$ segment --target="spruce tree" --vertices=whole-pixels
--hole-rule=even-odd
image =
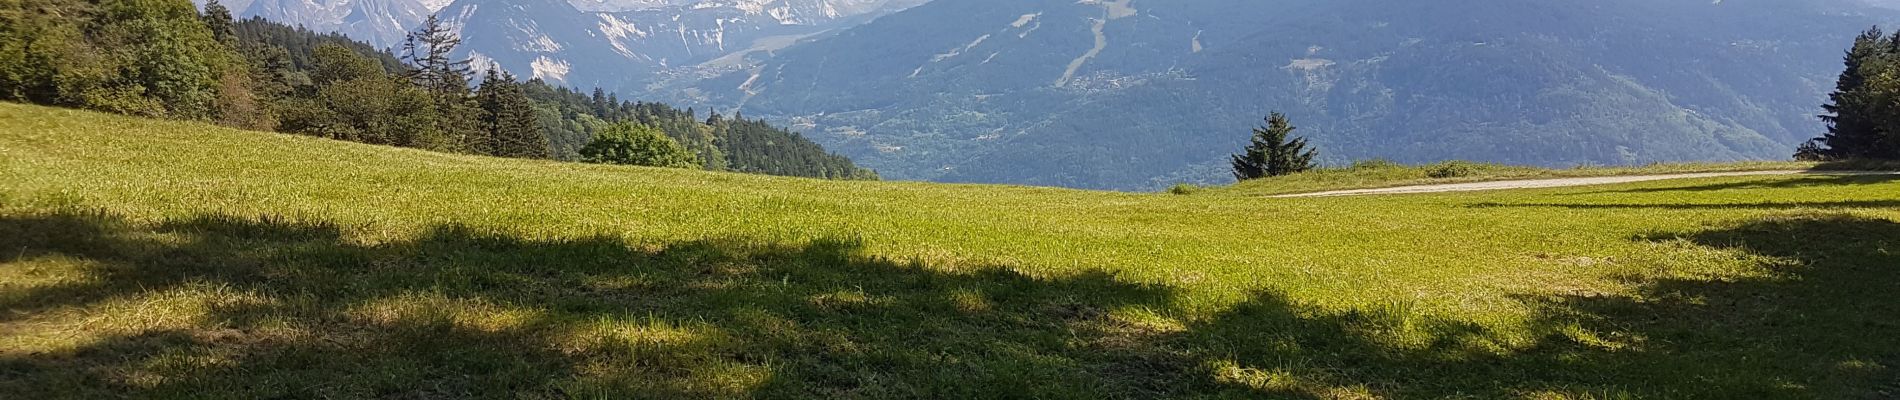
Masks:
[[[436,107],[438,131],[445,136],[443,143],[429,146],[435,149],[479,153],[484,152],[487,141],[480,125],[480,113],[469,92],[470,60],[455,60],[450,56],[462,41],[442,23],[438,16],[430,15],[419,27],[405,38],[402,47],[402,59],[412,67],[405,75],[413,84],[431,93]]]
[[[274,100],[290,95],[295,86],[297,77],[288,51],[284,47],[272,45],[248,46],[245,51],[246,57],[251,60],[253,69],[256,73],[260,82],[258,89],[258,95]]]
[[[483,130],[481,144],[483,153],[501,157],[546,159],[550,157],[549,142],[541,130],[532,102],[513,75],[501,70],[495,65],[486,72],[477,96],[482,115]]]
[[[236,37],[233,17],[231,11],[217,0],[209,0],[205,5],[201,17],[209,31],[212,33],[214,40],[232,47],[236,47]]]
[[[1251,143],[1242,154],[1232,155],[1231,160],[1234,176],[1242,181],[1272,176],[1282,176],[1310,170],[1316,167],[1313,161],[1317,154],[1316,150],[1307,148],[1307,139],[1290,137],[1295,129],[1284,114],[1274,112],[1269,115],[1266,127],[1254,129]]]
[[[462,41],[442,23],[437,15],[429,15],[421,25],[406,37],[402,45],[403,59],[415,68],[408,75],[416,84],[441,94],[466,93],[471,70],[469,60],[454,60],[450,56]]]
[[[1266,166],[1269,152],[1256,137],[1251,145],[1244,149],[1244,153],[1230,156],[1233,174],[1237,180],[1243,181],[1267,177]]]
[[[503,129],[504,112],[502,108],[501,94],[504,85],[501,81],[498,66],[492,66],[485,71],[476,93],[476,101],[480,110],[482,128],[477,137],[471,139],[469,151],[477,154],[498,155],[499,149],[498,137]]]
[[[1841,159],[1866,158],[1878,155],[1876,149],[1887,132],[1881,119],[1893,119],[1880,108],[1882,93],[1889,90],[1869,83],[1887,83],[1890,79],[1874,82],[1870,79],[1889,73],[1883,69],[1891,68],[1896,44],[1900,44],[1900,36],[1892,38],[1886,37],[1878,26],[1862,32],[1844,58],[1844,69],[1837,81],[1836,90],[1829,95],[1829,103],[1822,106],[1826,114],[1819,117],[1827,124],[1827,133],[1822,137],[1804,144],[1798,151],[1797,157],[1805,159]]]
[[[607,95],[604,89],[597,87],[593,91],[591,98],[592,102],[594,116],[606,120],[612,121],[610,110],[612,106],[608,100]]]

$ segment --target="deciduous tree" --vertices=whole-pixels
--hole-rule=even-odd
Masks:
[[[617,123],[598,133],[593,141],[580,151],[584,161],[591,163],[698,169],[702,164],[698,157],[656,128],[624,122]]]

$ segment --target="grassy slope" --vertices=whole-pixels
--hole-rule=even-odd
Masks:
[[[1900,378],[1900,255],[1900,183],[1886,177],[1754,177],[1489,193],[1313,199],[1146,195],[1012,187],[826,181],[464,157],[0,103],[0,391],[28,398],[153,397],[1006,397],[1571,398],[1850,398],[1870,395]]]
[[[1390,164],[1371,164],[1346,168],[1324,169],[1282,177],[1250,181],[1208,191],[1213,194],[1244,196],[1264,196],[1337,190],[1367,189],[1403,186],[1509,180],[1697,173],[1798,170],[1892,170],[1895,166],[1867,163],[1760,162],[1658,164],[1636,167],[1585,167],[1566,169],[1554,169],[1459,162],[1422,166]],[[1436,178],[1432,176],[1433,170],[1448,165],[1465,167],[1459,174]]]

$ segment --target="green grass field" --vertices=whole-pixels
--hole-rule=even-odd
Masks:
[[[1900,171],[1900,164],[1879,162],[1836,162],[1832,163],[1790,162],[1683,163],[1650,165],[1638,167],[1587,167],[1564,169],[1551,169],[1454,161],[1424,166],[1410,166],[1381,162],[1364,162],[1350,167],[1323,169],[1272,179],[1257,180],[1220,188],[1194,188],[1189,194],[1202,192],[1234,196],[1265,196],[1326,191],[1506,180],[1541,179],[1727,172],[1806,170],[1821,172],[1832,171]]]
[[[95,398],[1211,398],[1856,399],[1900,393],[1900,178],[1885,176],[1747,177],[1505,192],[1269,200],[1228,188],[1193,196],[892,182],[844,182],[467,157],[0,103],[0,398]]]

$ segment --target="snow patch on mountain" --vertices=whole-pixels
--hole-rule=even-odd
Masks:
[[[479,52],[468,52],[469,67],[475,72],[480,73],[484,73],[497,65],[495,60]]]
[[[538,24],[531,20],[518,20],[510,22],[511,27],[521,34],[514,47],[518,51],[534,53],[554,53],[562,51],[563,45],[540,30]]]
[[[532,73],[532,77],[552,81],[565,82],[567,77],[572,68],[572,64],[563,60],[557,60],[544,56],[540,56],[531,63]]]
[[[1015,21],[1011,23],[1011,28],[1022,28],[1040,17],[1043,13],[1032,13],[1030,14],[1025,14],[1021,16]]]
[[[635,49],[636,44],[634,40],[650,37],[650,32],[640,29],[640,27],[629,20],[622,19],[612,14],[600,14],[599,30],[604,34],[616,52],[626,57],[632,58],[639,56]]]
[[[691,3],[691,0],[570,0],[570,4],[580,10],[592,12],[617,12],[683,5]]]
[[[249,1],[241,0],[227,3],[238,18],[259,17],[292,25],[300,25],[319,32],[339,33],[380,46],[391,46],[399,42],[410,28],[443,5],[441,0],[261,0]]]
[[[459,37],[467,37],[464,31],[467,25],[467,23],[479,8],[480,4],[470,4],[458,10],[460,11],[452,17],[445,18],[442,25],[450,32],[455,34]]]
[[[419,4],[432,13],[439,11],[444,8],[453,3],[454,0],[414,0]]]

